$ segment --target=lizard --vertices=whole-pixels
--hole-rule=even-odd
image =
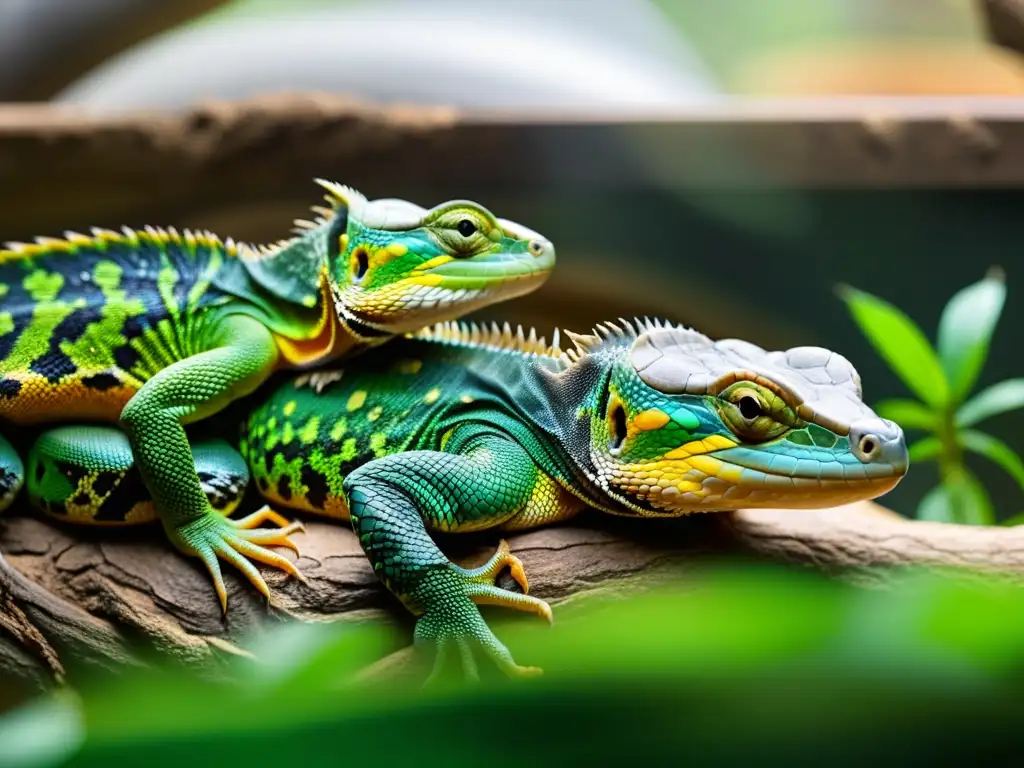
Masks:
[[[398,199],[369,200],[351,187],[320,179],[328,206],[314,206],[314,219],[297,219],[294,236],[270,245],[254,246],[221,239],[209,232],[155,228],[92,231],[8,245],[0,254],[0,423],[22,427],[43,423],[116,422],[122,427],[141,477],[170,541],[182,552],[203,560],[225,611],[227,599],[220,568],[221,559],[242,570],[265,596],[270,592],[250,558],[304,578],[294,564],[267,546],[296,547],[289,536],[303,527],[267,509],[236,521],[213,508],[198,474],[184,426],[213,415],[236,399],[253,392],[275,371],[310,368],[375,347],[396,336],[531,291],[543,283],[553,268],[556,252],[548,239],[469,200],[452,200],[429,209]],[[0,434],[0,512],[9,505],[24,482],[24,465],[15,446]],[[66,520],[104,523],[103,515],[71,515]],[[82,434],[82,452],[95,447],[88,434]]]
[[[478,612],[478,604],[509,606],[552,619],[551,606],[531,594],[522,563],[502,541],[491,560],[472,570],[451,563],[431,538],[431,532],[515,531],[568,520],[586,508],[633,518],[659,518],[754,507],[821,508],[877,497],[891,490],[908,471],[908,452],[901,427],[876,415],[863,401],[860,376],[846,357],[821,347],[807,346],[772,352],[737,338],[714,341],[698,331],[658,319],[640,318],[600,324],[587,334],[566,333],[572,345],[563,350],[557,329],[551,344],[531,330],[451,322],[437,324],[363,356],[357,365],[296,374],[259,393],[240,416],[239,453],[224,442],[207,445],[210,466],[254,485],[270,504],[349,522],[378,578],[417,617],[414,641],[436,647],[434,675],[454,649],[469,676],[478,674],[472,648],[481,647],[507,674],[533,674],[537,669],[518,665]],[[77,491],[54,466],[72,454],[58,436],[33,448],[30,496],[38,506],[59,507]],[[130,447],[123,441],[117,470],[76,457],[81,478],[110,475],[105,484],[144,490],[132,477]],[[95,499],[123,511],[134,492]],[[522,593],[497,587],[496,578],[509,572]]]

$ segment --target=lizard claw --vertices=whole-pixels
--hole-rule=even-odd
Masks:
[[[301,523],[289,523],[274,512],[261,511],[237,521],[212,513],[169,533],[172,540],[182,552],[199,557],[205,564],[210,574],[223,611],[227,611],[227,594],[219,563],[222,559],[234,565],[257,589],[265,598],[270,599],[270,590],[262,575],[250,560],[255,560],[282,570],[302,582],[308,582],[296,565],[267,546],[285,546],[298,554],[298,548],[288,537],[291,533],[301,529]],[[274,515],[286,524],[277,530],[254,527],[267,518],[276,522]]]
[[[476,605],[496,605],[534,613],[551,624],[553,620],[552,610],[546,602],[528,595],[529,585],[521,559],[511,554],[507,541],[502,540],[493,556],[483,565],[475,569],[459,569],[465,580],[465,593]],[[521,589],[521,593],[496,586],[495,581],[507,568],[510,572],[511,577]]]
[[[511,554],[509,546],[505,540],[501,540],[495,553],[485,564],[475,569],[464,569],[464,573],[468,581],[484,584],[494,584],[497,578],[505,569],[509,570],[511,577],[519,587],[523,595],[529,594],[529,584],[522,561],[517,557]]]

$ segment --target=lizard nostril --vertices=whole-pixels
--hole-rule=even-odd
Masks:
[[[539,256],[543,254],[545,250],[545,245],[542,241],[536,240],[531,240],[528,244],[528,249],[532,255]]]
[[[877,443],[874,437],[870,435],[865,435],[860,442],[860,449],[863,455],[867,458],[872,458],[877,447]]]

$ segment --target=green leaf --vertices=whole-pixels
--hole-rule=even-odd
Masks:
[[[984,488],[966,468],[956,468],[947,475],[941,484],[928,492],[919,504],[916,514],[917,519],[924,521],[965,524],[970,525],[990,525],[994,523],[995,515],[987,493]]]
[[[958,434],[964,448],[989,459],[1000,466],[1016,480],[1024,491],[1024,462],[1010,447],[1000,440],[987,434],[974,430],[964,430]]]
[[[923,497],[916,510],[916,518],[922,521],[948,523],[955,523],[953,506],[946,486],[940,484],[932,489]]]
[[[1002,521],[1001,525],[1006,526],[1014,526],[1024,524],[1024,512],[1020,512],[1003,521]]]
[[[937,348],[942,367],[949,385],[951,399],[955,402],[962,400],[974,385],[987,357],[992,334],[1004,306],[1006,291],[1002,270],[992,269],[984,279],[966,287],[953,296],[947,304],[941,316],[938,329]]]
[[[848,286],[841,286],[838,291],[840,298],[846,302],[853,318],[872,345],[904,383],[923,401],[935,408],[942,408],[949,400],[949,387],[938,357],[920,328],[898,308],[879,298]]]
[[[0,718],[0,765],[11,767],[40,768],[62,765],[78,751],[85,737],[85,727],[79,705],[73,696],[61,693],[38,699]]]
[[[993,385],[983,390],[961,406],[956,413],[956,424],[961,427],[970,426],[990,417],[996,415],[1024,407],[1024,378],[1006,380]]]
[[[876,404],[875,411],[882,417],[896,422],[904,429],[924,429],[929,430],[934,428],[938,419],[937,415],[925,405],[917,401],[906,399],[887,399]]]
[[[948,474],[944,482],[949,490],[953,505],[956,521],[968,525],[993,525],[995,521],[995,514],[988,494],[984,487],[971,472],[962,467]]]
[[[929,436],[921,439],[909,446],[908,451],[909,457],[912,462],[922,462],[931,460],[939,456],[942,450],[942,444],[940,438],[933,436]]]

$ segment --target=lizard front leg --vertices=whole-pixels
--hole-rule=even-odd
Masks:
[[[262,545],[281,545],[296,548],[287,536],[302,527],[296,522],[277,530],[248,527],[252,521],[232,521],[213,510],[201,486],[183,424],[212,415],[233,400],[252,392],[273,370],[279,354],[271,332],[259,322],[245,316],[231,315],[221,320],[211,349],[177,362],[158,372],[129,401],[120,416],[141,475],[154,500],[155,509],[171,541],[184,553],[199,557],[209,570],[222,606],[226,610],[227,597],[219,565],[220,557],[237,567],[267,597],[270,590],[248,557],[279,568],[301,579],[301,574],[291,562]]]
[[[510,653],[487,626],[476,606],[480,604],[501,605],[535,613],[550,621],[552,612],[546,602],[526,594],[528,588],[521,562],[509,553],[504,542],[491,560],[479,569],[465,569],[451,562],[432,541],[427,528],[444,531],[475,531],[498,526],[522,512],[530,503],[536,482],[545,477],[519,443],[488,428],[470,425],[455,429],[460,434],[447,441],[447,451],[412,451],[375,459],[351,473],[343,483],[353,527],[378,577],[418,618],[415,631],[415,644],[437,646],[432,678],[438,674],[450,652],[457,651],[465,674],[473,679],[478,675],[472,647],[482,648],[508,675],[536,674],[539,669],[517,666]],[[506,567],[523,588],[523,595],[495,587],[494,579]]]

